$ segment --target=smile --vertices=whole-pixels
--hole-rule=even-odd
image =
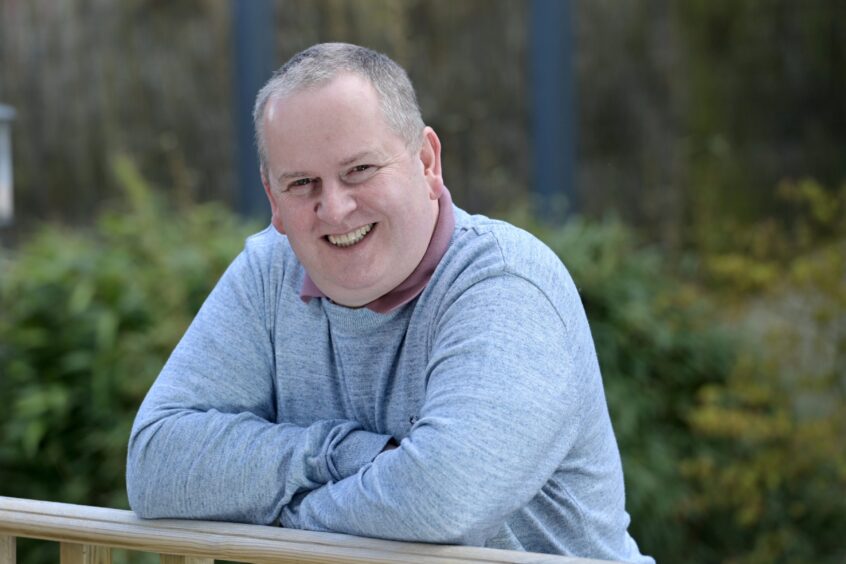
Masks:
[[[361,227],[345,234],[339,235],[327,235],[328,242],[337,247],[348,247],[354,245],[362,240],[371,230],[376,223],[372,223]]]

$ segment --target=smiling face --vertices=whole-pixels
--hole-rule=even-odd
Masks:
[[[412,150],[386,123],[379,104],[378,94],[368,81],[354,74],[344,73],[322,85],[268,101],[263,120],[266,155],[262,178],[272,209],[274,226],[287,236],[295,253],[318,288],[335,302],[350,307],[360,307],[389,292],[407,278],[420,262],[429,244],[438,215],[438,200],[443,189],[440,164],[440,142],[432,128],[425,128],[421,148]]]

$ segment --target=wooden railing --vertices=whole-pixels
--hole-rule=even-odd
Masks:
[[[275,527],[218,522],[177,520],[141,520],[130,511],[13,498],[0,496],[0,564],[16,564],[16,536],[60,542],[61,564],[111,564],[111,548],[159,553],[162,564],[211,564],[217,559],[254,563],[363,563],[472,563],[491,562],[585,564],[600,561],[541,554],[483,548],[389,541],[343,535],[294,530]]]

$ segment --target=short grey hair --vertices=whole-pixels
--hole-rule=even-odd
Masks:
[[[327,83],[342,72],[352,72],[368,80],[378,93],[381,109],[387,124],[403,139],[408,147],[414,150],[420,147],[424,125],[414,89],[405,70],[384,54],[360,46],[343,43],[321,43],[308,48],[296,54],[277,70],[258,93],[253,112],[255,139],[262,168],[267,158],[263,127],[263,120],[266,107],[271,99],[284,97],[309,88]]]

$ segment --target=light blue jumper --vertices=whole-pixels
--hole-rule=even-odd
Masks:
[[[305,274],[286,238],[271,227],[247,240],[246,246],[215,287],[144,400],[133,427],[129,445],[127,485],[131,506],[139,516],[226,520],[402,540],[472,545],[648,563],[629,534],[621,462],[608,413],[594,346],[579,295],[564,265],[543,243],[516,227],[455,209],[456,225],[449,248],[420,297],[387,314],[339,306],[323,298],[304,303],[298,294]],[[392,436],[401,447],[382,452]]]

